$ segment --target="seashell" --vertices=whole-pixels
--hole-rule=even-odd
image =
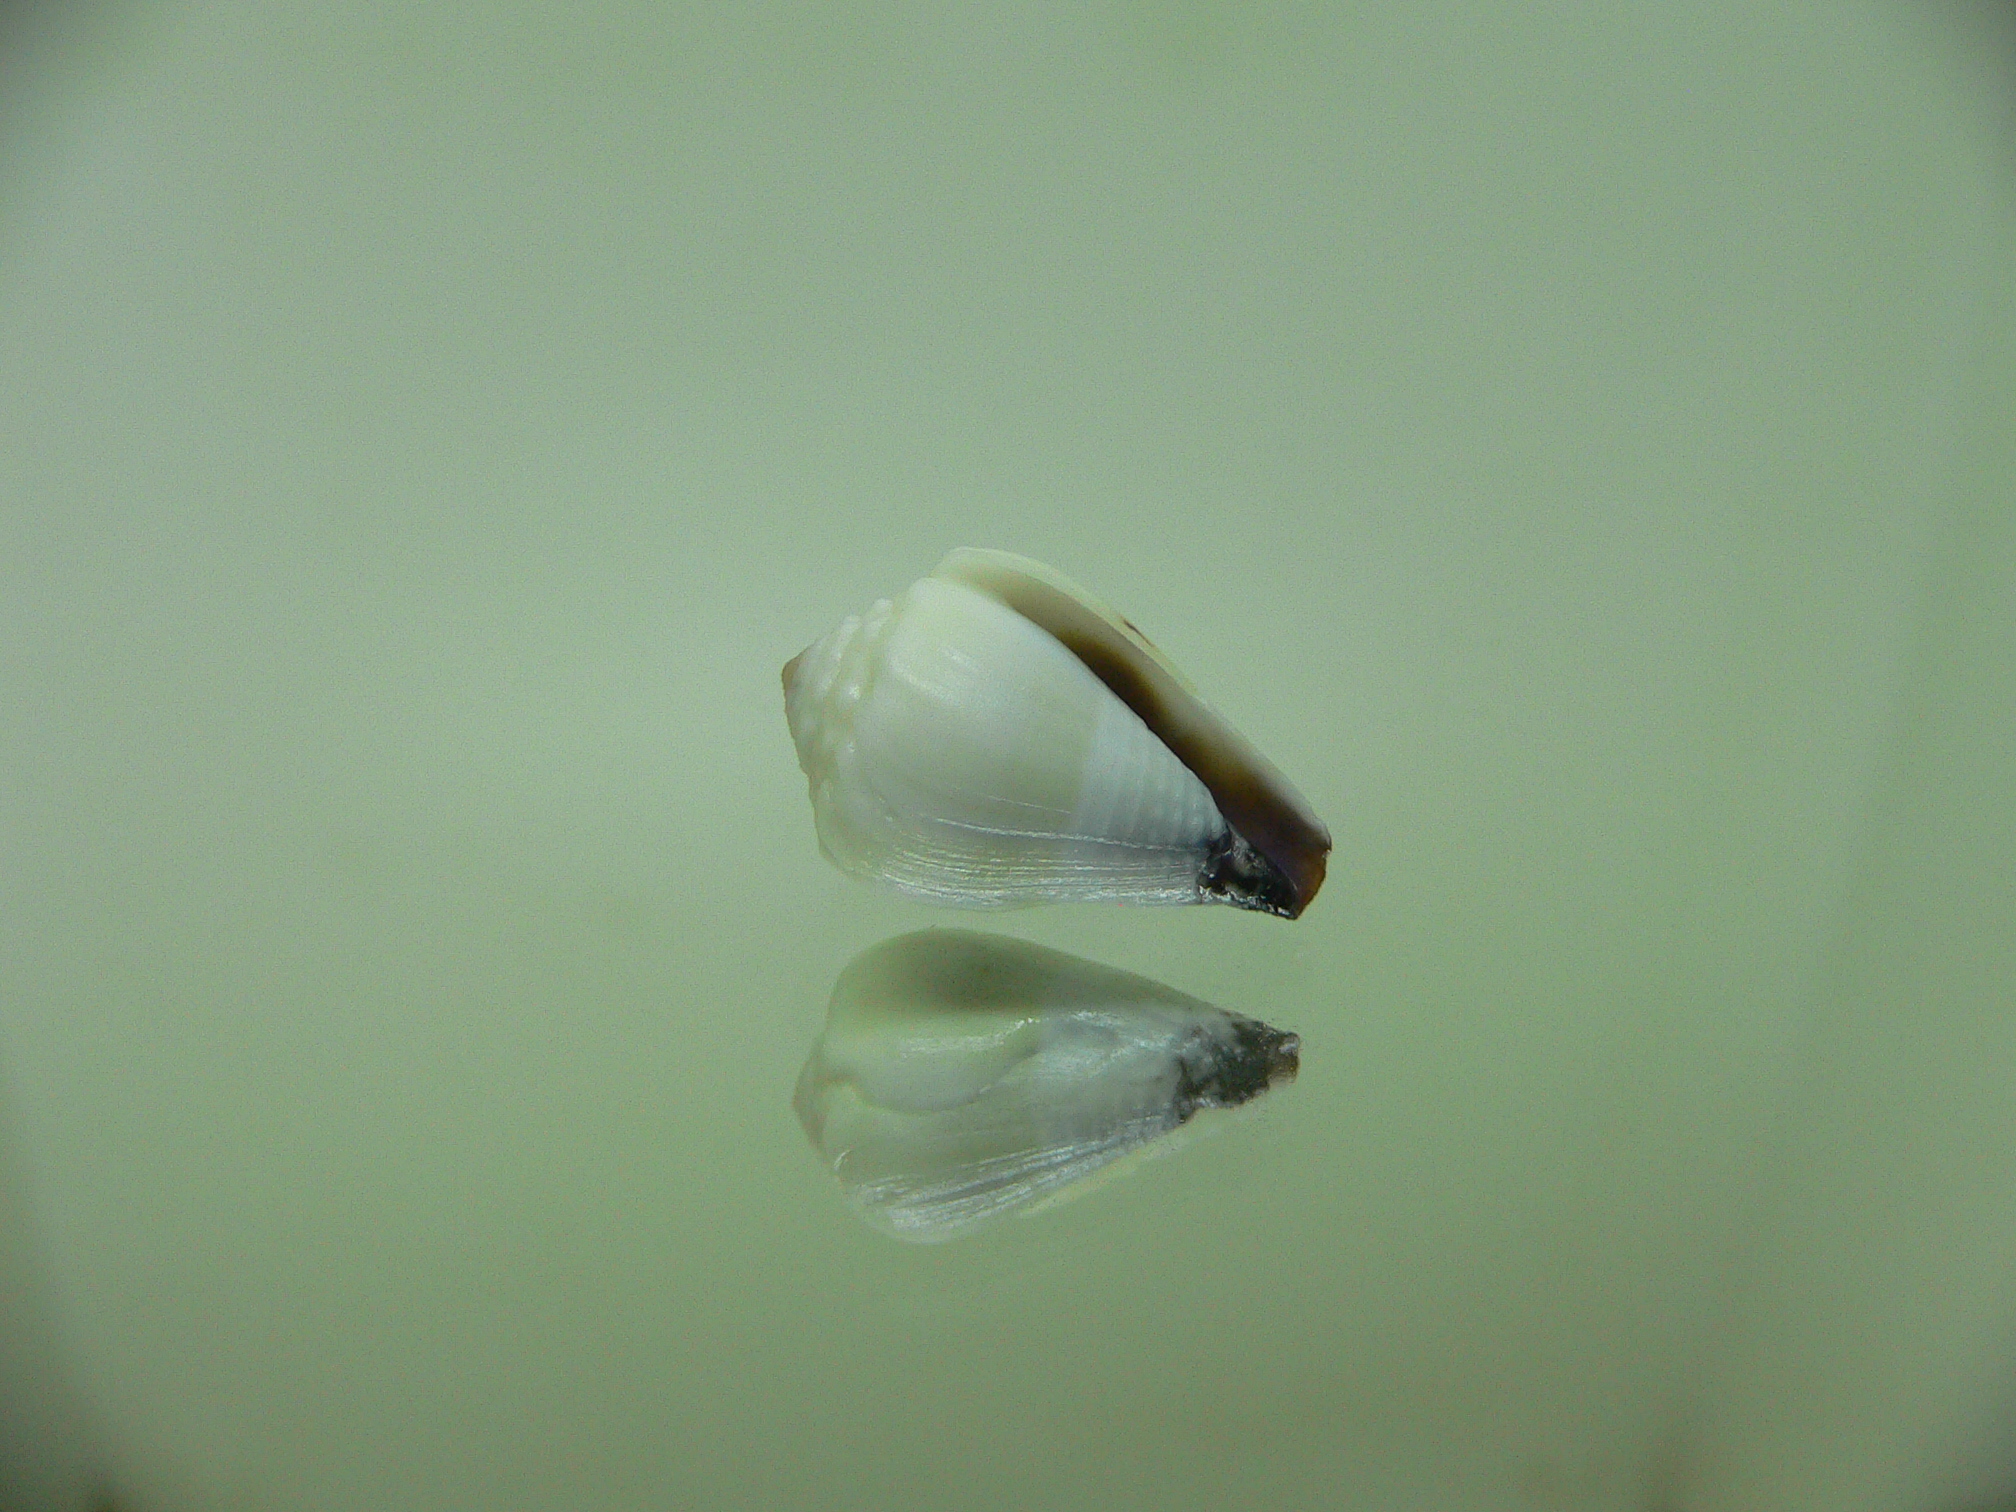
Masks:
[[[886,941],[854,958],[836,981],[825,1026],[798,1080],[793,1104],[808,1137],[865,1221],[892,1237],[928,1243],[959,1237],[1009,1213],[1029,1210],[1185,1125],[1199,1110],[1242,1105],[1298,1071],[1300,1039],[1142,978],[1015,940],[961,931],[929,930]]]
[[[1073,900],[1166,903],[1222,902],[1294,919],[1312,901],[1324,878],[1330,835],[1286,778],[1200,698],[1137,629],[1047,566],[1003,552],[959,549],[898,597],[847,619],[783,668],[787,718],[810,791],[821,848],[841,870],[943,905],[998,906]]]

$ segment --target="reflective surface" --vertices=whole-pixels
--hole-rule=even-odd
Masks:
[[[1803,1509],[1958,1504],[2008,1492],[2010,1289],[2009,773],[2010,177],[2000,39],[1900,7],[1686,7],[1572,23],[1499,7],[605,8],[216,4],[78,11],[19,26],[0,219],[0,1074],[35,1254],[20,1266],[120,1505],[147,1508],[1200,1507]],[[1236,1129],[1054,1212],[936,1248],[892,1245],[848,1214],[785,1108],[835,974],[865,946],[946,917],[851,885],[817,856],[775,669],[839,619],[968,541],[1024,551],[1099,586],[1300,786],[1337,839],[1323,897],[1294,925],[1229,909],[1029,911],[1002,928],[1300,1031],[1304,1073]]]

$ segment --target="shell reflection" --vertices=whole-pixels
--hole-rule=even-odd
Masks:
[[[1236,1107],[1297,1072],[1300,1038],[1132,975],[1020,941],[962,931],[930,930],[886,941],[852,960],[835,985],[825,1026],[798,1081],[793,1105],[813,1145],[869,1224],[900,1239],[929,1242],[954,1238],[1037,1203],[1182,1126],[1200,1109]]]

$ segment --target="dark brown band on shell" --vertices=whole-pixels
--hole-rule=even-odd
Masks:
[[[1195,698],[1153,660],[1152,647],[1139,662],[1127,659],[1100,630],[1111,630],[1093,611],[1050,585],[1018,573],[989,574],[986,587],[1005,604],[1053,635],[1148,726],[1205,786],[1234,834],[1257,854],[1228,871],[1215,854],[1204,881],[1206,896],[1291,919],[1298,917],[1318,893],[1326,874],[1330,835],[1269,791],[1269,780],[1285,783],[1254,750],[1241,754],[1171,715],[1171,700]],[[1145,647],[1147,639],[1128,625]],[[1221,874],[1213,886],[1214,865]],[[1250,865],[1263,857],[1266,867]]]

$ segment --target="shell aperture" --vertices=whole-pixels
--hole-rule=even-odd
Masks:
[[[1220,902],[1294,918],[1311,902],[1322,882],[1331,838],[1292,784],[1206,704],[1134,627],[1052,569],[1009,553],[961,549],[901,595],[848,618],[783,669],[787,717],[809,787],[822,851],[843,871],[944,905],[1005,906],[1051,901]]]
[[[889,940],[855,957],[836,982],[825,1027],[799,1077],[793,1105],[809,1138],[861,1216],[877,1230],[904,1240],[934,1242],[962,1236],[1012,1212],[1025,1211],[1183,1126],[1200,1110],[1242,1105],[1299,1069],[1299,1038],[1127,973],[1011,939],[961,931],[929,930]]]

